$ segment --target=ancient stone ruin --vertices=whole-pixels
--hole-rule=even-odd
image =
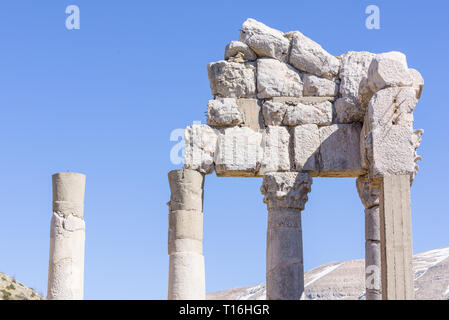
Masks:
[[[85,224],[83,217],[84,211],[85,175],[79,173],[65,172],[52,175],[53,193],[53,214],[50,227],[50,253],[49,264],[47,298],[51,300],[79,300],[83,299],[84,286],[84,258]]]
[[[168,247],[170,262],[168,299],[205,299],[204,258],[202,254],[203,190],[205,175],[216,172],[216,176],[263,177],[261,189],[268,211],[266,271],[267,299],[300,299],[304,289],[301,214],[308,199],[313,177],[357,177],[356,187],[365,208],[366,260],[366,299],[413,299],[412,251],[410,189],[418,168],[416,162],[421,159],[416,153],[423,131],[413,129],[413,111],[421,94],[424,82],[419,72],[408,67],[405,55],[399,52],[375,53],[350,51],[340,56],[334,56],[325,51],[321,46],[298,31],[283,33],[250,18],[242,24],[239,41],[232,41],[225,48],[224,60],[208,64],[207,68],[213,99],[207,103],[207,125],[192,125],[185,129],[185,169],[170,171],[169,178],[171,190]]]

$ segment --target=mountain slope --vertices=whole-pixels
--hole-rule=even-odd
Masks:
[[[42,300],[43,298],[32,289],[25,286],[11,277],[0,272],[0,300]]]
[[[341,262],[334,262],[319,266],[305,273],[305,286],[304,299],[311,300],[331,300],[346,299],[351,300],[364,299],[365,292],[364,285],[364,259]],[[413,265],[415,277],[415,298],[433,300],[449,300],[449,247],[419,253],[413,257]],[[260,285],[247,287],[240,287],[207,294],[207,300],[265,300],[265,283]]]

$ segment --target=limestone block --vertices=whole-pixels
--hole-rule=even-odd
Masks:
[[[336,81],[331,80],[311,74],[303,74],[304,89],[304,93],[303,91],[304,96],[317,96],[321,97],[332,96],[336,96],[338,93],[338,85]]]
[[[284,103],[280,102],[276,102],[269,100],[268,100],[263,103],[262,107],[262,111],[264,119],[265,125],[269,126],[270,125],[274,126],[278,126],[282,124],[288,105]]]
[[[263,118],[261,112],[261,107],[259,103],[259,100],[255,99],[247,99],[243,98],[241,99],[237,99],[237,103],[239,111],[243,116],[243,126],[246,126],[256,131],[264,128]]]
[[[336,120],[337,123],[343,123],[363,122],[364,115],[364,111],[360,104],[354,100],[348,97],[343,98],[338,98],[334,104],[335,108]]]
[[[369,67],[368,71],[364,73],[364,76],[359,83],[358,101],[362,108],[363,112],[365,112],[367,108],[369,102],[373,94],[378,90],[381,90],[373,83],[373,79],[369,77]],[[402,65],[406,69],[408,69],[406,57],[403,53],[395,51],[374,55],[372,54],[371,58],[365,61],[370,61],[370,66],[374,58],[378,59],[379,61],[383,59],[396,61],[392,63],[395,65]],[[398,67],[401,69],[403,67]]]
[[[170,201],[168,203],[170,212],[183,210],[184,211],[195,211],[202,212],[203,204],[203,197],[204,175],[196,170],[184,169],[179,170],[173,170],[168,173],[169,182],[171,193]]]
[[[307,124],[303,125],[300,125],[293,128],[293,152],[295,171],[307,171],[313,176],[317,176],[319,172],[319,165],[318,160],[320,144],[320,139],[318,126],[314,124]]]
[[[231,127],[222,130],[218,137],[217,152],[215,156],[215,168],[217,176],[254,176],[258,173],[263,156],[262,139],[262,133],[253,130],[247,127]]]
[[[213,100],[209,100],[207,107],[207,121],[208,125],[217,127],[222,126],[231,126],[238,125],[243,123],[243,117],[240,111],[235,98],[218,98]]]
[[[355,123],[353,124],[335,124],[330,126],[320,127],[319,132],[321,145],[320,146],[320,176],[325,176],[332,177],[336,176],[349,177],[359,177],[364,172],[361,166],[360,143],[361,123]]]
[[[259,57],[265,57],[274,58],[285,63],[288,57],[290,44],[289,40],[285,38],[283,33],[277,30],[271,28],[253,19],[249,18],[243,24],[241,30],[239,41],[246,43]]]
[[[244,61],[253,61],[257,59],[257,57],[254,51],[246,44],[242,42],[238,41],[232,41],[226,45],[224,59],[227,60],[234,57],[239,53],[243,54],[241,56]]]
[[[415,88],[409,87],[390,87],[377,92],[371,99],[369,104],[367,117],[370,130],[369,145],[366,146],[367,150],[368,161],[371,167],[371,174],[376,177],[383,176],[389,174],[413,174],[415,167],[414,157],[415,151],[413,141],[413,111],[417,103]]]
[[[413,69],[410,68],[409,71],[413,81],[413,88],[415,89],[416,93],[416,98],[419,99],[420,99],[424,85],[424,80],[420,73],[417,70]]]
[[[291,167],[290,163],[289,148],[290,135],[288,129],[284,127],[276,126],[269,126],[264,130],[262,139],[263,155],[263,159],[261,165],[259,174],[263,175],[264,174],[269,172],[284,171],[290,171]]]
[[[295,104],[291,104],[287,107],[285,115],[283,122],[284,125],[292,126],[306,124],[329,125],[332,123],[332,103],[328,101],[323,102],[315,104],[305,104],[299,103]]]
[[[358,99],[359,91],[359,87],[362,79],[367,77],[369,67],[375,54],[367,52],[357,52],[351,51],[346,53],[341,56],[341,68],[339,74],[340,82],[341,80],[339,90],[342,97],[356,104]]]
[[[372,92],[376,92],[386,87],[396,87],[413,86],[413,80],[408,70],[401,61],[395,60],[381,55],[377,55],[372,61],[368,71],[368,84]]]
[[[374,206],[374,207],[367,209],[365,209],[365,240],[369,240],[380,241],[380,219],[379,206]]]
[[[290,32],[285,35],[292,40],[291,51],[289,61],[294,67],[301,71],[325,77],[331,79],[338,74],[340,66],[340,60],[326,52],[321,46],[298,31]]]
[[[202,173],[209,174],[213,172],[214,168],[214,158],[217,145],[218,131],[207,125],[192,125],[185,128],[185,145],[184,168],[187,169],[197,170]]]
[[[255,64],[251,62],[242,63],[232,62],[221,60],[223,61],[213,62],[207,65],[208,74],[212,95],[221,97],[238,98],[250,98],[255,96],[256,90]]]
[[[285,96],[300,97],[303,93],[303,83],[299,72],[290,66],[277,60],[268,58],[262,58],[257,60],[257,97],[261,99],[270,98],[276,96]]]
[[[408,65],[407,61],[406,56],[405,54],[397,51],[392,51],[388,52],[382,53],[376,55],[376,57],[381,58],[385,58],[397,61],[401,63],[404,67],[404,68],[408,69]]]

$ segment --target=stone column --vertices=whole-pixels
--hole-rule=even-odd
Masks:
[[[405,174],[403,175],[387,175],[382,178],[380,197],[380,229],[382,264],[382,287],[383,299],[388,300],[409,300],[414,299],[414,277],[412,265],[412,236],[411,217],[410,194],[410,175]]]
[[[372,181],[367,175],[359,177],[356,181],[356,184],[358,192],[365,209],[365,278],[366,300],[382,300],[381,281],[381,249],[379,203],[379,190],[380,186]]]
[[[83,174],[68,172],[63,173],[57,173],[52,176],[53,194],[53,215],[51,220],[50,235],[50,249],[47,298],[50,300],[79,300],[83,299],[84,274],[84,254],[85,232],[85,223],[83,219],[84,204],[85,182],[86,178]]]
[[[311,191],[312,177],[306,172],[280,172],[278,173],[269,173],[264,176],[263,183],[261,190],[264,197],[264,202],[267,204],[268,212],[267,247],[266,266],[266,290],[267,300],[299,300],[304,290],[303,246],[302,241],[301,213],[308,199],[307,194]]]
[[[206,295],[205,290],[205,279],[204,258],[202,252],[203,222],[203,197],[204,175],[194,170],[183,169],[170,171],[168,175],[171,194],[169,205],[169,229],[168,238],[169,272],[168,300],[204,300]]]

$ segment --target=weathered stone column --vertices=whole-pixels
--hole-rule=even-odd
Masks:
[[[51,300],[79,300],[83,299],[84,276],[84,254],[85,232],[85,223],[83,219],[84,204],[85,182],[86,178],[83,174],[68,172],[63,173],[57,173],[52,176],[53,194],[53,215],[51,220],[50,235],[50,250],[47,298]]]
[[[379,215],[381,258],[382,299],[391,300],[414,299],[412,261],[411,217],[410,198],[410,186],[418,168],[416,162],[421,159],[417,153],[423,131],[413,129],[413,112],[417,104],[423,84],[422,79],[417,71],[411,72],[404,61],[400,61],[387,56],[376,56],[371,63],[368,72],[367,82],[370,89],[373,94],[369,101],[364,123],[364,128],[362,136],[362,159],[365,158],[370,178],[377,183],[379,191]]]
[[[267,247],[266,266],[266,290],[267,300],[299,300],[304,290],[303,246],[302,241],[301,213],[308,199],[307,194],[311,191],[312,177],[306,172],[278,172],[265,175],[261,189],[268,211]]]
[[[366,175],[359,177],[356,181],[357,189],[362,202],[365,207],[365,278],[366,300],[382,300],[381,283],[381,249],[379,203],[379,185],[375,183]]]
[[[168,300],[201,300],[205,299],[205,279],[204,258],[202,252],[203,222],[203,197],[204,175],[198,171],[186,169],[172,170],[168,175],[171,192],[171,196],[169,204],[169,231],[168,235],[169,273]]]
[[[412,266],[412,236],[411,217],[410,194],[410,175],[385,175],[382,180],[380,196],[380,230],[382,257],[382,287],[383,299],[388,300],[409,300],[414,299],[414,278]]]

